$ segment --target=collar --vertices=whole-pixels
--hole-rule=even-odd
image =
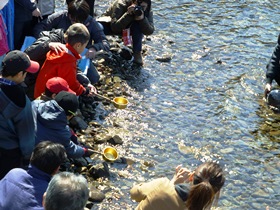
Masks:
[[[15,83],[15,82],[2,77],[0,79],[0,84],[9,85],[7,86],[17,85],[17,83]]]
[[[42,171],[34,166],[30,164],[29,163],[28,169],[28,173],[34,177],[39,179],[48,181],[49,182],[51,180],[52,176]]]
[[[66,47],[69,49],[76,59],[81,59],[81,56],[80,55],[70,44],[66,43]]]

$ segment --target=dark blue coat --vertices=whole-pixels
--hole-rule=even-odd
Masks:
[[[77,145],[70,140],[71,134],[66,115],[63,109],[59,106],[55,100],[45,101],[39,100],[35,100],[31,103],[33,103],[34,115],[36,118],[37,129],[36,132],[35,143],[36,145],[42,141],[49,140],[53,142],[62,144],[65,147],[68,158],[78,158],[84,156],[84,150],[82,146]]]

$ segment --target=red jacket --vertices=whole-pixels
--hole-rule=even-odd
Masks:
[[[34,98],[36,98],[40,96],[45,90],[46,83],[48,79],[55,77],[60,77],[64,79],[68,82],[70,89],[72,89],[75,93],[76,91],[76,95],[81,95],[85,90],[85,89],[78,81],[76,77],[77,73],[77,60],[81,58],[81,57],[73,47],[68,44],[66,44],[68,51],[64,51],[59,54],[58,54],[52,50],[47,53],[46,59],[38,75],[35,86],[34,93]]]

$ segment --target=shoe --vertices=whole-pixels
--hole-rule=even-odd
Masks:
[[[138,64],[143,65],[143,60],[142,56],[141,51],[137,52],[133,52],[133,56],[134,58],[133,62]]]

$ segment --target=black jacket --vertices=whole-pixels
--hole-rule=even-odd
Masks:
[[[274,79],[280,86],[280,83],[280,48],[280,33],[278,36],[277,44],[273,52],[269,62],[267,65],[266,79],[266,83],[267,83],[271,84]]]

